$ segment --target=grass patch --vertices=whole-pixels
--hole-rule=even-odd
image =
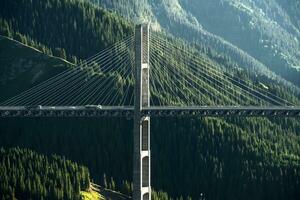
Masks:
[[[82,195],[83,199],[84,200],[104,200],[105,198],[99,193],[95,191],[85,192],[87,191],[81,191],[80,194]]]

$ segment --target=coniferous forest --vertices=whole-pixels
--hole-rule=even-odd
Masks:
[[[8,149],[0,148],[0,170],[1,184],[0,182],[1,199],[71,199],[81,199],[80,192],[82,190],[88,190],[90,182],[89,173],[87,168],[65,159],[65,158],[55,155],[48,157],[39,154],[31,150],[27,149],[13,148]]]
[[[193,117],[189,118],[151,118],[151,146],[152,188],[157,191],[152,194],[153,199],[231,199],[287,199],[298,200],[300,195],[300,119],[283,118],[208,118]],[[104,187],[119,191],[130,196],[132,191],[132,152],[133,144],[132,129],[133,123],[131,119],[108,118],[83,119],[75,118],[62,119],[48,118],[25,119],[27,118],[7,119],[0,118],[0,199],[80,199],[80,191],[89,190],[91,181]],[[133,33],[134,24],[115,13],[81,0],[30,0],[2,0],[0,4],[0,35],[12,38],[22,43],[36,48],[47,55],[60,57],[75,64],[127,36]],[[265,76],[254,72],[250,69],[241,69],[238,63],[224,54],[219,54],[209,47],[198,44],[191,45],[181,40],[173,38],[169,42],[191,48],[210,61],[238,76],[257,85],[263,83],[274,93],[295,103],[300,103],[299,95],[291,88]],[[11,82],[22,84],[22,73],[7,82],[1,82],[0,88],[9,88]],[[0,99],[5,100],[13,91],[3,89],[0,93]],[[8,65],[9,61],[0,60],[1,67]],[[175,55],[180,53],[175,51],[172,62],[179,63]]]

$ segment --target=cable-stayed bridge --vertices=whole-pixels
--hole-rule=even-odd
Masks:
[[[300,109],[298,99],[291,97],[283,97],[273,88],[269,88],[262,83],[256,84],[249,80],[239,77],[238,73],[223,68],[202,57],[198,52],[180,44],[174,44],[172,40],[150,31],[149,24],[136,26],[134,34],[129,36],[82,62],[77,66],[70,67],[61,73],[23,92],[0,103],[0,117],[120,117],[133,118],[134,123],[133,178],[134,187],[133,200],[147,200],[151,198],[150,163],[150,117],[174,117],[197,116],[227,117],[234,116],[261,117],[300,117]]]

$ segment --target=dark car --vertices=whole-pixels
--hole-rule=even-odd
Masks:
[[[30,110],[39,110],[43,107],[40,105],[28,105],[30,106],[25,106],[25,109]]]

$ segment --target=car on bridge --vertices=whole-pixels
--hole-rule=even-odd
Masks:
[[[28,110],[38,110],[42,109],[42,106],[40,105],[28,105],[30,106],[25,106],[25,109]]]
[[[102,109],[102,106],[100,105],[85,105],[85,109],[93,110],[98,109]]]

